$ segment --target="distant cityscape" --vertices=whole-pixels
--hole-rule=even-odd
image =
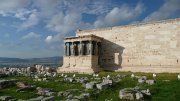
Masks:
[[[18,58],[14,58],[0,57],[0,68],[3,67],[26,67],[33,66],[35,64],[40,64],[44,66],[57,67],[61,66],[63,62],[63,57],[59,56],[54,56],[56,57],[52,57],[36,58],[30,58],[24,59]]]

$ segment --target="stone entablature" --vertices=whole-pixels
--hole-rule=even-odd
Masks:
[[[89,55],[96,55],[98,56],[100,50],[100,46],[101,44],[102,38],[98,37],[94,35],[86,35],[88,36],[72,37],[68,37],[64,39],[64,56],[74,56]]]
[[[80,41],[78,42],[83,41],[89,41],[87,40],[91,41],[95,41],[100,42],[104,39],[103,38],[93,35],[87,35],[85,36],[70,37],[66,37],[64,38],[64,42],[71,42]]]

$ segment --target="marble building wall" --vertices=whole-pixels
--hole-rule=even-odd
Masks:
[[[166,71],[161,69],[165,69],[168,71],[167,72],[170,70],[165,68],[173,68],[176,70],[170,69],[173,71],[180,70],[180,19],[174,19],[172,20],[168,20],[157,22],[139,24],[123,26],[113,27],[98,29],[91,30],[77,31],[76,36],[95,35],[104,38],[102,42],[102,53],[101,61],[102,65],[101,66],[106,70],[112,70],[116,71],[121,70],[128,71],[135,71],[139,69],[139,71],[150,71],[154,72],[159,71],[159,72],[164,71],[166,72]]]

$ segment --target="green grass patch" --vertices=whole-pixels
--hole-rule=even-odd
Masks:
[[[0,90],[0,96],[6,96],[4,95],[8,96],[6,95],[11,96],[14,98],[19,99],[24,99],[22,100],[33,98],[39,96],[37,95],[35,90],[26,92],[16,92],[17,88],[16,90],[16,87],[12,87],[8,88]]]
[[[149,89],[152,95],[151,99],[147,99],[153,101],[179,101],[180,97],[180,80],[177,80],[177,73],[159,73],[155,79],[157,81],[155,85],[139,84],[137,83],[137,79],[134,79],[130,78],[132,72],[100,72],[99,75],[99,77],[110,75],[112,77],[118,75],[118,74],[123,75],[127,75],[127,77],[122,79],[121,81],[114,86],[105,90],[100,91],[98,90],[89,90],[85,91],[88,92],[91,94],[91,98],[86,100],[87,101],[103,101],[106,99],[111,99],[114,101],[129,101],[127,100],[120,100],[119,97],[119,90],[125,88],[134,87],[138,85],[141,89]],[[29,84],[39,86],[37,87],[50,88],[56,92],[60,91],[64,91],[70,89],[78,89],[82,91],[84,91],[85,88],[79,83],[70,83],[62,82],[63,77],[47,78],[49,80],[48,82],[44,81],[34,81],[32,78],[28,77],[23,77],[11,76],[9,77],[5,77],[0,79],[16,79],[28,82]],[[18,99],[26,99],[33,98],[39,96],[39,95],[35,94],[38,92],[35,90],[27,92],[19,93],[21,92],[16,92],[17,87],[9,87],[11,88],[1,89],[0,92],[0,96],[4,95],[8,95]],[[148,79],[153,79],[152,74],[153,73],[132,73],[136,76],[147,76]],[[85,77],[92,78],[92,75],[86,74],[79,74],[75,73],[76,75],[76,77]],[[75,74],[73,73],[67,73],[63,74],[69,76],[67,77],[71,77]],[[56,97],[56,101],[58,101],[66,98],[64,97]],[[73,95],[79,95],[82,93],[76,92],[74,92]],[[58,80],[60,82],[54,82]],[[170,80],[168,81],[163,81],[165,80]]]

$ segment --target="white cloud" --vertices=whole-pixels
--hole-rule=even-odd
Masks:
[[[166,0],[166,2],[161,6],[163,7],[161,7],[156,11],[151,14],[144,19],[145,23],[147,21],[153,21],[165,19],[172,16],[173,14],[177,12],[178,14],[180,11],[180,0]]]
[[[78,13],[74,12],[71,12],[65,15],[64,13],[60,12],[60,13],[54,16],[53,17],[48,23],[46,27],[51,30],[54,31],[62,33],[67,33],[76,29],[82,25],[83,24],[82,20],[81,16],[82,18],[82,15]]]
[[[45,42],[50,43],[53,41],[53,36],[47,36],[45,40]]]
[[[30,14],[35,13],[37,13],[37,10],[36,9],[30,10],[22,8],[23,9],[18,9],[14,16],[17,18],[19,18],[21,20],[27,20],[27,18],[28,18]]]
[[[30,0],[1,0],[0,3],[0,15],[4,16],[8,16],[18,18],[20,20],[22,20],[21,25],[18,25],[17,29],[18,31],[26,29],[31,27],[39,23],[38,22],[39,20],[37,14],[38,16],[38,13],[36,9],[31,9],[33,8],[26,9],[26,7],[28,7],[31,2]]]
[[[0,14],[4,15],[5,16],[9,14],[7,13],[11,13],[16,11],[17,10],[27,6],[29,4],[29,0],[1,0],[0,3]]]
[[[41,37],[41,35],[33,32],[31,32],[21,38],[24,40],[29,39],[36,39]]]
[[[109,0],[64,0],[64,1],[60,3],[60,5],[61,3],[60,8],[64,10],[65,9],[70,9],[68,10],[84,13],[89,14],[93,14],[97,15],[106,13],[110,11],[110,8],[111,10],[113,6],[115,6],[115,4],[114,4]],[[116,6],[118,6],[117,4]]]
[[[83,13],[90,14],[95,14],[97,15],[105,13],[109,11],[112,5],[111,4],[108,0],[80,0],[82,1],[76,0],[68,0],[70,1],[62,0],[63,1],[55,0],[51,1],[45,0],[37,0],[39,1],[34,1],[34,6],[40,9],[40,15],[41,13],[44,17],[49,18],[46,22],[47,23],[46,28],[47,28],[52,31],[54,31],[60,33],[67,33],[75,30],[79,28],[84,29],[88,28],[92,28],[93,25],[90,24],[83,21],[82,17]]]
[[[53,16],[51,20],[50,19],[47,25],[46,24],[46,28],[47,28],[52,31],[58,32],[59,33],[53,36],[48,36],[45,41],[45,42],[53,44],[52,43],[62,42],[63,38],[67,33],[75,31],[77,29],[81,28],[85,29],[88,28],[92,28],[92,25],[88,23],[83,22],[82,19],[82,14],[80,12],[72,11],[66,11],[68,12],[64,13],[61,12],[56,15]]]
[[[118,24],[124,21],[127,21],[135,18],[140,15],[143,11],[144,7],[142,3],[139,3],[135,6],[137,7],[131,7],[127,5],[122,5],[120,8],[116,7],[114,8],[108,13],[104,16],[100,16],[94,24],[95,27],[102,27],[113,26]]]
[[[73,31],[78,28],[85,28],[89,27],[92,28],[92,25],[83,21],[82,16],[83,13],[89,14],[93,14],[97,15],[107,13],[112,7],[112,3],[108,0],[80,0],[82,1],[76,0],[67,0],[69,1],[63,0],[37,0],[33,1],[27,0],[12,0],[14,1],[8,0],[4,0],[0,5],[0,14],[4,16],[12,16],[17,18],[21,21],[19,26],[18,24],[17,30],[20,31],[25,30],[34,26],[37,25],[40,19],[47,24],[46,27],[47,28],[53,31],[60,33],[67,33],[71,31]],[[35,8],[39,10],[33,10]],[[27,5],[30,4],[32,5]]]
[[[51,35],[47,36],[45,40],[45,42],[49,44],[62,42],[63,38],[64,38],[64,34],[57,34],[53,36]]]
[[[1,10],[0,11],[0,15],[5,16],[3,17],[10,15],[5,12],[6,11]]]
[[[34,6],[40,9],[40,13],[42,16],[43,17],[50,17],[60,11],[57,9],[59,5],[63,3],[63,1],[61,0],[34,0],[33,3]]]
[[[92,0],[89,0],[88,3],[88,5],[85,5],[84,9],[85,7],[84,13],[91,14],[99,15],[100,14],[104,14],[110,11],[113,7],[114,6],[116,6],[112,4],[110,0],[93,0],[93,3]]]
[[[35,10],[34,12],[32,12],[26,20],[19,26],[18,27],[18,31],[24,30],[38,24],[39,20],[37,13],[38,14]]]

